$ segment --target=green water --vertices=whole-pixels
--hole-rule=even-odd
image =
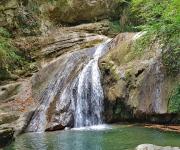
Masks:
[[[137,145],[141,144],[148,143],[154,144],[162,146],[180,146],[180,134],[176,133],[168,132],[163,132],[153,129],[149,129],[137,126],[130,127],[126,125],[113,125],[112,129],[94,130],[69,130],[56,132],[42,133],[32,133],[24,134],[18,137],[15,142],[8,147],[4,150],[130,150],[134,149]]]

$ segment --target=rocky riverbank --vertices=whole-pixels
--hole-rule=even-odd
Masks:
[[[180,125],[164,125],[150,124],[144,124],[146,125],[142,125],[147,128],[159,129],[161,131],[167,131],[180,133]]]

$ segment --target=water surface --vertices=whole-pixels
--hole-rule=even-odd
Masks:
[[[63,131],[43,133],[27,133],[22,135],[17,138],[15,142],[8,147],[4,150],[130,150],[134,149],[137,145],[141,144],[148,143],[154,144],[162,146],[180,146],[180,134],[176,133],[168,132],[164,132],[157,130],[153,129],[149,129],[137,126],[123,125],[115,125],[111,126],[102,126],[87,128],[83,128]]]

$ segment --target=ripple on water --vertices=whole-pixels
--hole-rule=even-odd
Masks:
[[[70,130],[78,130],[82,131],[91,130],[105,130],[112,129],[112,126],[111,125],[103,124],[101,125],[87,126],[85,127],[73,128]]]

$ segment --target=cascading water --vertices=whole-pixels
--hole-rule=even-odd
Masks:
[[[40,101],[40,105],[35,112],[27,128],[27,131],[40,132],[44,131],[48,129],[53,130],[60,129],[60,127],[70,126],[71,127],[81,127],[102,124],[103,122],[102,116],[103,110],[103,90],[101,86],[100,79],[100,71],[98,65],[98,60],[108,49],[108,42],[111,40],[107,40],[106,42],[102,44],[97,47],[88,49],[88,50],[78,52],[74,52],[69,55],[60,69],[46,89],[43,94]],[[48,112],[53,109],[53,114]],[[52,108],[51,104],[54,104],[53,108]]]
[[[92,125],[102,124],[102,120],[103,102],[104,97],[103,94],[103,90],[101,86],[100,79],[100,71],[98,67],[98,58],[102,56],[104,47],[105,47],[105,44],[101,44],[96,50],[94,54],[93,59],[89,61],[89,62],[84,68],[80,74],[78,78],[77,89],[77,98],[75,108],[75,127],[89,126]]]

